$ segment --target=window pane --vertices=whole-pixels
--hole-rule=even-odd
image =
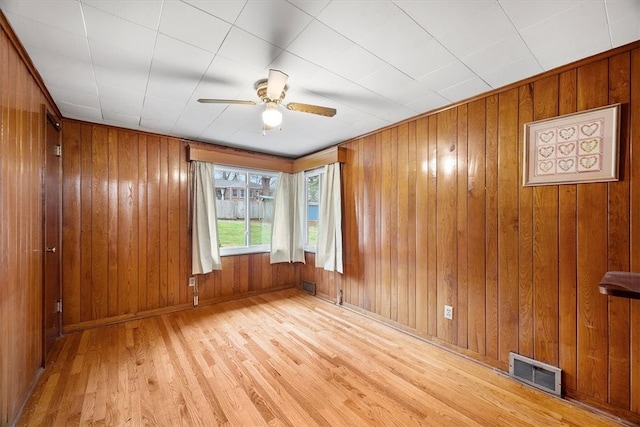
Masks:
[[[250,221],[250,245],[257,245],[270,244],[274,202],[274,198],[277,181],[277,176],[266,174],[251,174],[249,181],[249,193],[251,196],[249,199]]]
[[[307,237],[306,235],[307,244],[316,246],[317,240],[317,224],[319,211],[320,191],[320,175],[314,175],[312,176],[308,176],[306,185],[307,189]]]
[[[220,244],[221,247],[246,246],[245,235],[245,203],[244,199],[238,197],[239,190],[246,188],[246,174],[242,172],[220,168],[214,168],[216,195],[216,207],[218,219],[218,229]]]

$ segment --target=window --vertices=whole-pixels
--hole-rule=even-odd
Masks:
[[[269,251],[271,240],[271,230],[273,214],[273,200],[277,184],[277,173],[255,170],[229,167],[216,165],[214,169],[215,184],[217,197],[216,204],[218,233],[222,255]],[[252,198],[245,196],[255,194],[257,190],[261,196]],[[231,197],[225,197],[225,192],[231,189]]]
[[[305,175],[305,181],[306,207],[305,211],[306,215],[304,235],[305,233],[305,250],[311,252],[315,252],[317,241],[317,229],[320,203],[321,187],[322,177],[324,173],[324,167],[306,172]]]

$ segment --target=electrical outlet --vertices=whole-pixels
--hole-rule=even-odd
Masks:
[[[191,287],[195,286],[196,280],[196,278],[192,276],[193,277],[189,277],[189,286]]]
[[[444,308],[444,318],[447,319],[452,320],[453,318],[453,307],[448,305],[445,305]]]

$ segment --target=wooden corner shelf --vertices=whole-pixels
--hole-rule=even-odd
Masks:
[[[608,295],[636,299],[640,299],[640,273],[636,273],[619,271],[608,271],[603,277],[600,282],[599,287],[600,293]]]

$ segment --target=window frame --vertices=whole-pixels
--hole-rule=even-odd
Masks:
[[[214,190],[215,188],[216,172],[220,171],[240,173],[245,175],[244,188],[238,187],[233,190],[238,190],[236,200],[242,198],[244,199],[245,216],[244,221],[245,224],[244,235],[245,246],[219,246],[220,254],[221,257],[228,256],[259,253],[269,253],[271,250],[271,243],[256,245],[251,245],[250,241],[251,237],[251,223],[250,206],[251,200],[250,193],[250,176],[255,175],[266,175],[278,179],[279,173],[275,171],[242,167],[238,166],[232,166],[221,164],[214,164]],[[240,197],[240,193],[244,193],[244,197]],[[275,196],[275,188],[274,190],[274,198]],[[230,199],[234,199],[233,195]],[[219,217],[216,221],[220,221]]]
[[[318,214],[322,202],[321,198],[322,190],[322,182],[324,174],[324,166],[317,168],[305,171],[304,175],[305,185],[305,194],[304,223],[303,221],[304,227],[303,233],[304,237],[304,251],[307,252],[316,253],[317,245],[309,243],[308,217],[309,207],[309,190],[308,179],[311,177],[318,176],[319,180],[318,189]]]

